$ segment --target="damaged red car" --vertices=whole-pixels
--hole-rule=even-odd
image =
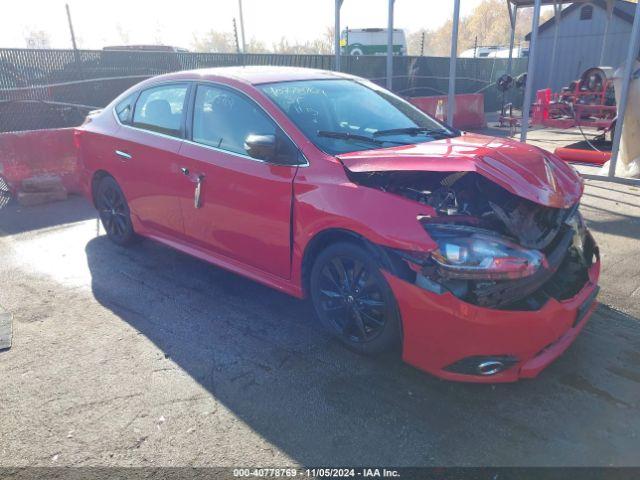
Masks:
[[[295,296],[310,298],[324,327],[348,347],[360,353],[377,354],[400,346],[405,362],[444,379],[477,382],[504,382],[533,377],[571,345],[595,307],[599,272],[599,251],[578,210],[583,185],[577,173],[549,152],[515,141],[461,132],[439,122],[392,93],[364,79],[332,72],[293,68],[237,67],[174,73],[149,79],[129,89],[103,110],[91,115],[75,134],[81,157],[86,194],[95,203],[108,237],[121,246],[142,235]]]

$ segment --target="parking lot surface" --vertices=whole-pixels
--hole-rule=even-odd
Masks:
[[[327,336],[314,319],[310,305],[147,240],[127,250],[114,245],[99,231],[92,206],[79,197],[42,207],[22,208],[13,205],[0,212],[0,305],[13,314],[13,347],[0,353],[0,465],[169,466],[381,465],[410,466],[433,465],[640,465],[640,189],[589,180],[582,210],[603,252],[601,304],[573,346],[535,380],[503,385],[467,385],[441,381],[403,364],[396,355],[373,359],[351,354]]]

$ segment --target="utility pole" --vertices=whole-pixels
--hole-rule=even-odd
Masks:
[[[239,43],[238,36],[236,21],[235,16],[233,19],[233,31],[237,54],[240,54],[240,47]]]
[[[424,56],[424,51],[425,35],[425,31],[422,31],[421,38],[420,55],[420,56]]]
[[[72,43],[73,49],[77,51],[77,46],[74,31],[70,12],[69,5],[65,4],[66,13],[68,21]]]
[[[239,12],[240,29],[242,40],[242,53],[246,53],[246,45],[245,34],[243,17],[243,13],[242,0],[238,0]]]

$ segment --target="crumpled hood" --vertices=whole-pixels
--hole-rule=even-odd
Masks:
[[[499,185],[514,194],[542,205],[557,208],[567,208],[577,202],[582,195],[583,183],[578,174],[569,166],[552,154],[533,146],[507,139],[467,133],[458,137],[405,146],[348,153],[336,156],[351,172],[411,171],[465,171],[476,172]]]

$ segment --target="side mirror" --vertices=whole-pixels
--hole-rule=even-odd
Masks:
[[[275,135],[269,134],[250,134],[245,138],[244,147],[247,154],[253,158],[268,161],[274,160],[276,153],[276,139]]]

